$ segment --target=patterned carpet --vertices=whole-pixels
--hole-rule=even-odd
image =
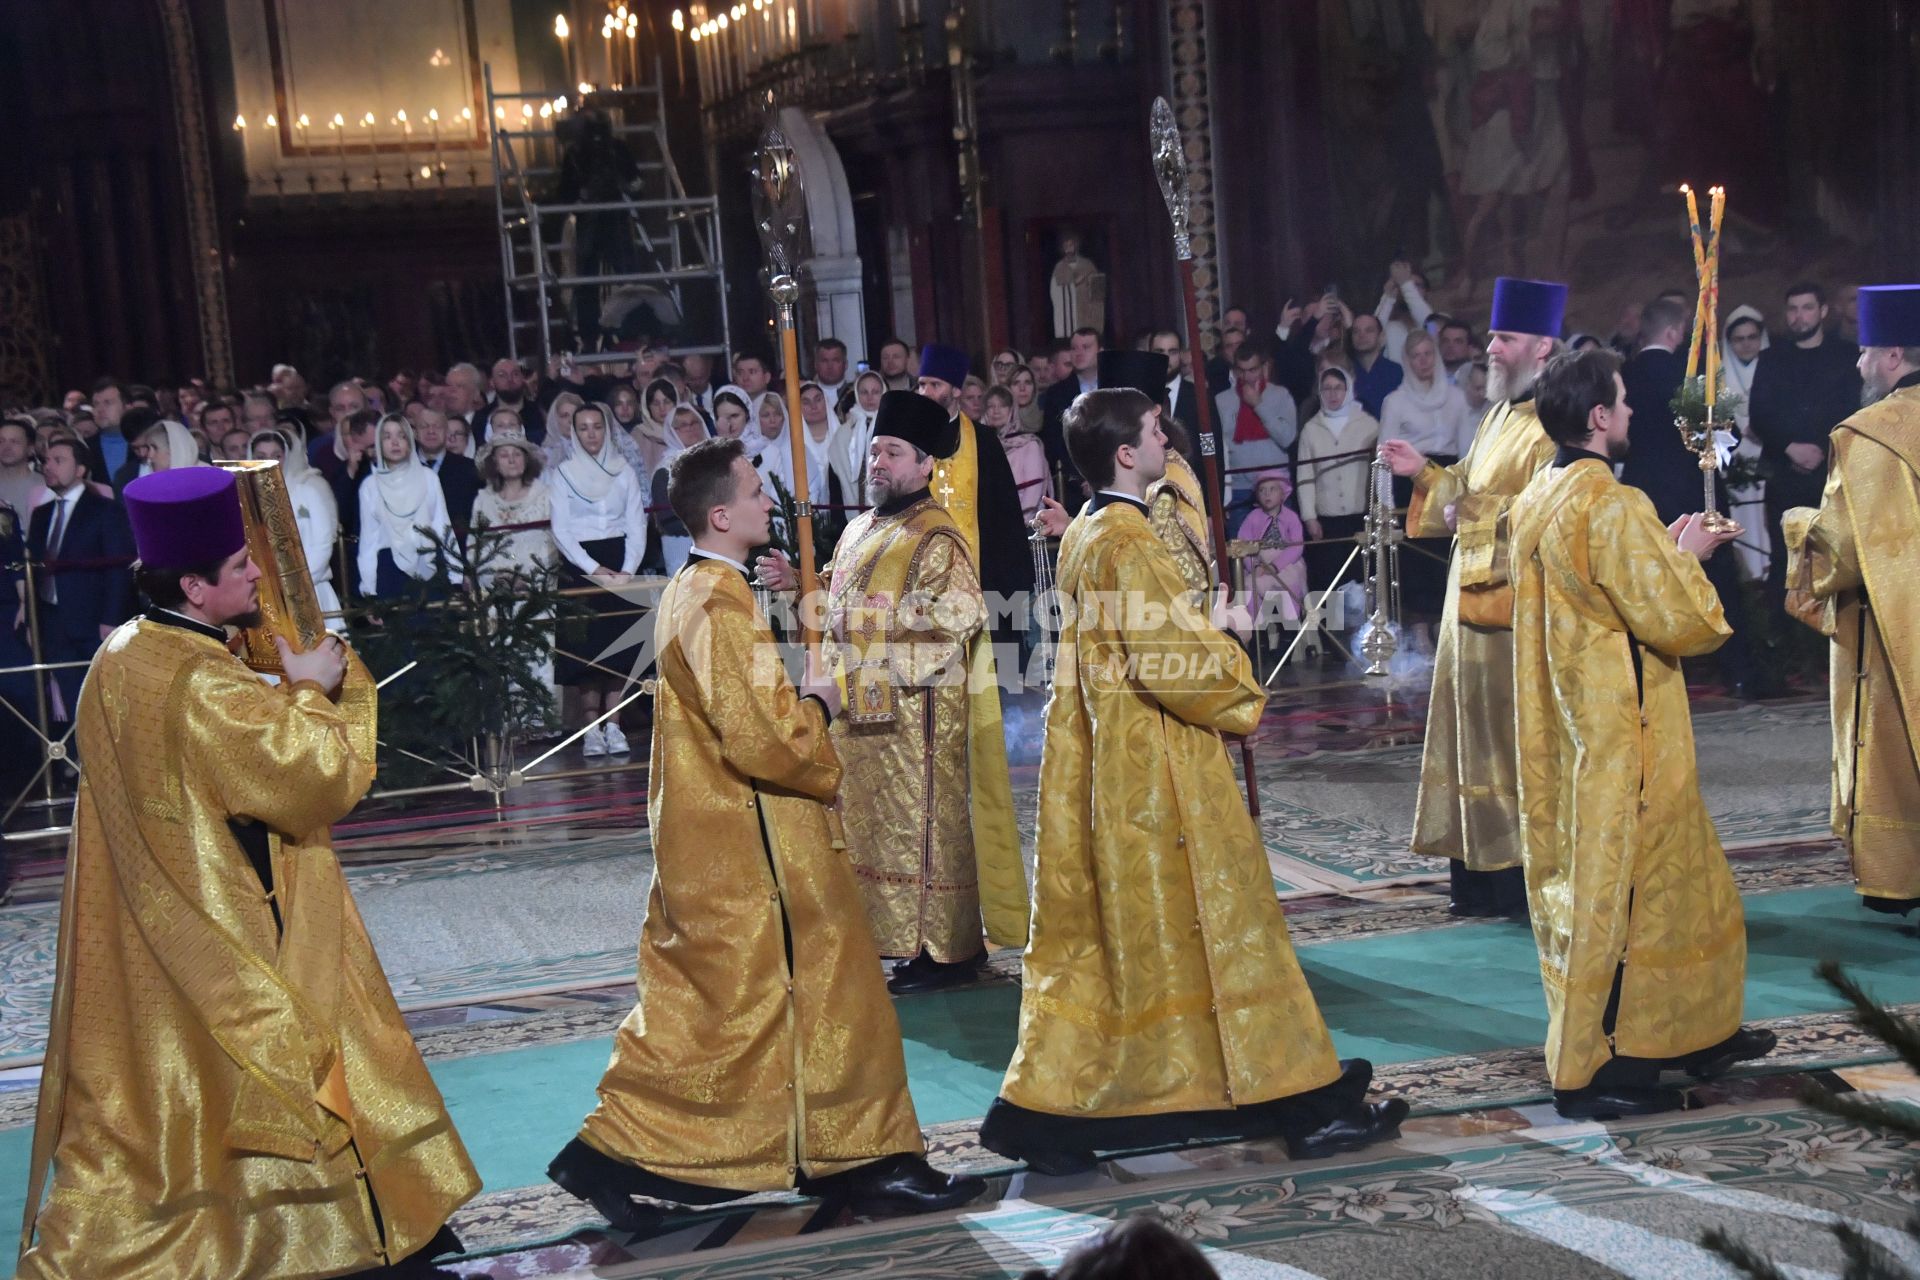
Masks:
[[[425,1009],[620,982],[632,978],[635,936],[652,869],[646,830],[581,835],[534,825],[504,829],[476,852],[348,869],[349,881],[403,1008]],[[1419,748],[1401,747],[1261,762],[1262,829],[1278,891],[1289,900],[1327,893],[1352,894],[1442,878],[1443,867],[1405,851],[1411,829]],[[1695,720],[1704,791],[1729,848],[1819,839],[1827,834],[1827,783],[1824,768],[1829,733],[1824,702],[1701,713]],[[51,902],[0,909],[0,970],[9,977],[0,996],[0,1067],[33,1063],[43,1051],[58,908]],[[1033,830],[1036,777],[1032,767],[1016,767],[1015,804],[1023,831]]]
[[[1362,1159],[1301,1166],[1264,1145],[1217,1149],[1188,1164],[1146,1161],[1085,1189],[1044,1185],[1064,1181],[1021,1177],[993,1207],[935,1222],[860,1224],[816,1235],[730,1241],[725,1251],[650,1257],[591,1269],[594,1276],[738,1280],[771,1276],[911,1276],[926,1279],[1016,1275],[1027,1266],[1054,1266],[1076,1244],[1123,1215],[1151,1213],[1202,1247],[1223,1277],[1436,1277],[1508,1275],[1680,1277],[1729,1274],[1697,1243],[1702,1230],[1718,1225],[1791,1267],[1829,1275],[1843,1260],[1824,1224],[1846,1220],[1911,1264],[1920,1254],[1898,1229],[1920,1202],[1913,1152],[1888,1139],[1783,1101],[1629,1125],[1567,1125],[1520,1115],[1494,1133],[1411,1129],[1403,1140]],[[468,1275],[502,1275],[480,1263]]]

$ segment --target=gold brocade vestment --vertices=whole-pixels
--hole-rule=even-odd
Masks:
[[[972,776],[969,745],[974,697],[998,698],[993,688],[971,695],[966,684],[972,649],[979,642],[986,609],[971,556],[947,511],[928,496],[891,515],[865,511],[848,526],[836,550],[828,598],[830,660],[845,677],[847,706],[830,730],[844,769],[841,809],[847,844],[881,956],[913,957],[923,949],[936,961],[951,964],[981,952],[982,882],[993,882],[994,870],[978,868],[972,816],[974,794],[998,789],[1011,809],[1009,775]],[[1022,903],[988,912],[988,932],[998,944],[1018,946],[1026,939]],[[999,876],[1025,885],[1016,845]],[[988,844],[980,855],[1006,852]]]
[[[1185,458],[1174,449],[1166,453],[1167,471],[1163,478],[1150,485],[1146,493],[1151,527],[1172,556],[1188,589],[1202,593],[1203,603],[1216,584],[1213,550],[1207,526],[1208,518],[1200,481]]]
[[[373,780],[376,695],[366,671],[352,660],[337,705],[314,685],[272,686],[246,668],[212,636],[142,618],[121,626],[105,643],[88,673],[76,716],[83,769],[61,908],[55,994],[31,1167],[21,1277],[177,1280],[184,1277],[313,1278],[354,1273],[419,1251],[480,1184],[397,1006],[328,842],[328,826],[351,811]],[[269,827],[272,900],[230,825],[247,818]],[[51,1193],[40,1207],[37,1181],[51,1159]]]
[[[1447,536],[1445,508],[1456,507],[1455,543],[1435,645],[1434,668],[1411,847],[1415,852],[1450,857],[1479,872],[1516,867],[1520,860],[1513,729],[1513,643],[1508,621],[1512,595],[1507,583],[1505,506],[1555,454],[1531,401],[1499,403],[1489,412],[1465,458],[1447,467],[1430,464],[1417,475],[1405,533],[1410,538]]]
[[[1328,1084],[1341,1074],[1333,1046],[1294,954],[1260,837],[1246,809],[1220,734],[1253,729],[1266,702],[1244,650],[1191,606],[1186,584],[1138,506],[1119,500],[1076,517],[1063,536],[1058,582],[1074,607],[1061,636],[1041,769],[1033,935],[1025,956],[1019,1040],[1001,1091],[1008,1103],[1066,1116],[1123,1116],[1220,1109],[1286,1097]]]
[[[1510,515],[1514,590],[1514,697],[1517,715],[1521,844],[1549,1019],[1545,1059],[1555,1089],[1583,1089],[1610,1056],[1668,1059],[1714,1045],[1739,1030],[1746,949],[1741,901],[1699,788],[1689,706],[1680,658],[1712,652],[1730,635],[1715,588],[1697,559],[1677,549],[1644,493],[1616,481],[1604,460],[1583,460],[1543,471],[1514,503]],[[1611,1046],[1602,1025],[1617,971],[1622,976]]]
[[[1920,897],[1920,744],[1914,731],[1920,708],[1920,386],[1897,390],[1842,422],[1831,435],[1832,461],[1821,508],[1787,511],[1782,525],[1789,551],[1789,609],[1831,638],[1832,822],[1834,833],[1846,842],[1860,895],[1901,901]]]
[[[695,556],[665,587],[656,624],[658,686],[649,779],[649,816],[656,866],[639,943],[637,1004],[616,1033],[612,1057],[580,1136],[599,1152],[685,1182],[748,1191],[792,1188],[800,1172],[821,1177],[894,1154],[925,1150],[907,1087],[901,1039],[850,865],[833,840],[826,809],[842,776],[820,705],[798,697],[744,575],[724,562]]]

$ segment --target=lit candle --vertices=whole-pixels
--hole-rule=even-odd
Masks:
[[[442,187],[445,182],[445,168],[442,158],[439,112],[436,107],[429,110],[428,117],[431,126],[433,161],[433,170],[438,175]]]
[[[295,122],[299,141],[299,147],[308,178],[310,193],[317,191],[317,177],[311,162],[309,139],[310,119],[306,113],[302,113]]]
[[[555,15],[553,28],[556,38],[560,41],[563,61],[568,80],[573,78],[570,38],[570,26],[564,14]]]
[[[376,191],[382,189],[383,179],[379,161],[378,140],[375,112],[369,110],[364,113],[360,121],[360,127],[368,131],[368,142],[373,181]]]
[[[339,157],[342,167],[341,172],[343,191],[350,189],[350,175],[347,162],[344,115],[336,111],[328,126],[334,132]]]
[[[414,185],[414,169],[411,152],[411,123],[406,111],[402,109],[395,114],[394,122],[401,132],[401,143],[403,162],[409,188]]]
[[[1709,235],[1706,334],[1706,400],[1710,420],[1717,397],[1717,382],[1719,371],[1718,324],[1718,284],[1721,230],[1724,210],[1725,192],[1723,187],[1716,186],[1711,189],[1711,225]]]
[[[1686,371],[1686,376],[1690,378],[1700,371],[1702,354],[1701,345],[1705,303],[1705,257],[1702,241],[1702,232],[1694,193],[1690,185],[1682,183],[1680,190],[1686,201],[1690,238],[1696,274],[1697,292],[1695,315],[1691,333]]]
[[[673,43],[676,56],[676,84],[684,85],[685,76],[682,37],[686,27],[683,9],[675,8],[671,16],[671,27],[675,34]]]

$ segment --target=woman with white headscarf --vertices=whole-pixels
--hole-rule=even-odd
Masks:
[[[776,479],[789,495],[794,492],[792,457],[792,443],[788,435],[787,408],[784,398],[768,392],[759,396],[754,421],[758,442],[757,447],[743,437],[743,444],[755,453],[754,465],[762,478],[763,486],[778,508],[781,498],[775,487]]]
[[[253,433],[249,443],[249,459],[279,461],[284,485],[293,508],[303,553],[321,610],[328,615],[327,629],[344,635],[346,629],[344,619],[338,616],[341,606],[332,579],[339,523],[336,499],[328,482],[310,465],[302,438],[292,426],[282,424]]]
[[[141,434],[139,443],[145,451],[145,464],[141,474],[205,465],[200,456],[200,451],[189,430],[184,424],[171,420],[165,420],[154,424]]]
[[[886,390],[885,379],[875,370],[865,370],[857,376],[854,383],[854,395],[843,420],[846,430],[846,450],[853,463],[851,471],[853,502],[864,502],[867,461],[879,402]]]
[[[1727,390],[1739,399],[1732,412],[1741,438],[1735,451],[1738,456],[1758,460],[1762,444],[1748,432],[1750,400],[1759,354],[1771,344],[1761,312],[1749,305],[1734,307],[1722,328],[1721,368]],[[1757,479],[1750,484],[1729,489],[1729,515],[1747,530],[1734,544],[1738,563],[1750,579],[1765,579],[1772,551],[1770,530],[1765,519],[1765,480]]]
[[[714,395],[714,428],[716,437],[738,439],[751,461],[766,444],[757,424],[755,398],[737,385],[729,384],[719,389]]]
[[[444,546],[452,543],[453,530],[439,478],[419,459],[411,425],[403,415],[389,414],[380,419],[376,430],[374,470],[361,481],[359,491],[360,528],[357,561],[361,593],[371,598],[402,599],[413,593],[414,583],[433,580],[440,555],[434,537]]]
[[[677,573],[685,564],[692,546],[692,539],[685,525],[672,511],[668,503],[668,487],[673,460],[687,449],[710,435],[705,419],[696,406],[682,402],[670,412],[666,450],[650,482],[649,511],[654,527],[660,535],[662,560],[668,576]]]
[[[1475,426],[1460,388],[1446,378],[1434,337],[1422,329],[1409,333],[1404,346],[1405,378],[1383,401],[1378,440],[1405,440],[1443,467],[1456,462],[1470,447]],[[1442,537],[1416,540],[1400,558],[1404,605],[1411,613],[1438,616],[1444,604],[1450,539]],[[1409,478],[1392,477],[1392,503],[1402,510],[1412,501],[1413,481]]]
[[[572,419],[578,409],[586,403],[580,394],[570,391],[562,391],[555,399],[546,416],[544,446],[550,463],[554,465],[564,461],[572,449]]]
[[[640,476],[613,442],[622,432],[609,405],[597,402],[576,409],[573,422],[574,449],[554,471],[551,486],[551,531],[563,558],[562,585],[569,588],[596,587],[583,601],[594,615],[585,625],[563,625],[556,667],[557,682],[577,688],[588,721],[596,720],[621,680],[606,670],[618,671],[626,650],[632,647],[633,617],[633,605],[615,592],[630,581],[645,552],[647,539],[646,505]],[[630,746],[615,719],[588,729],[582,746],[586,755],[625,754]]]
[[[1350,538],[1362,529],[1369,498],[1370,463],[1378,442],[1380,424],[1361,407],[1352,392],[1350,375],[1343,367],[1330,364],[1319,375],[1320,410],[1301,430],[1298,447],[1296,499],[1309,540],[1322,545],[1309,545],[1306,550],[1310,584],[1316,589],[1327,589],[1351,548]]]

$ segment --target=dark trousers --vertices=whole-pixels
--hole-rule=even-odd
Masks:
[[[1733,633],[1717,652],[1722,681],[1729,687],[1750,685],[1755,675],[1751,645],[1749,641],[1745,591],[1738,572],[1736,549],[1731,545],[1718,549],[1703,566],[1721,601],[1726,621]]]
[[[1323,515],[1319,517],[1324,541],[1323,545],[1307,545],[1304,555],[1310,589],[1326,590],[1355,546],[1353,536],[1361,531],[1366,523],[1364,514],[1348,515]],[[1364,579],[1357,560],[1342,582],[1360,582]]]

